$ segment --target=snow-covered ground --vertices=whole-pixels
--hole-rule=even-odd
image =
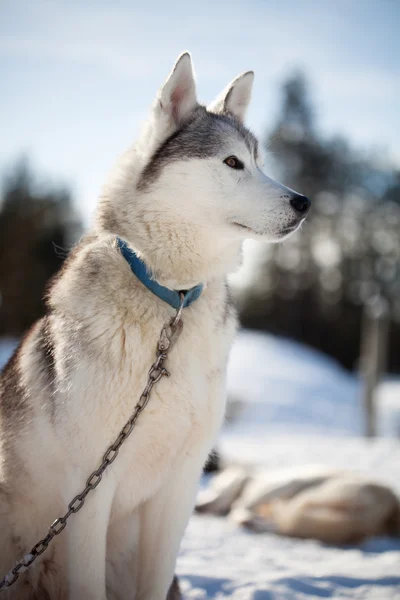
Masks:
[[[361,383],[334,362],[317,352],[293,342],[262,334],[241,332],[234,346],[229,366],[228,384],[232,421],[225,426],[219,442],[219,449],[226,460],[257,464],[265,468],[301,465],[312,463],[354,469],[392,487],[400,496],[400,440],[395,437],[400,431],[400,379],[392,378],[381,385],[378,397],[378,428],[383,437],[368,441],[361,438],[362,426]],[[296,540],[269,534],[255,534],[241,530],[226,519],[193,515],[182,544],[177,569],[186,599],[281,600],[326,598],[364,600],[400,600],[400,540],[380,538],[371,540],[358,547],[334,548],[309,540]],[[10,341],[0,346],[0,367],[14,346]]]
[[[185,598],[248,600],[284,600],[326,598],[343,599],[393,600],[400,598],[400,542],[381,539],[375,539],[358,548],[337,548],[325,546],[311,540],[301,541],[267,534],[259,535],[240,531],[225,520],[208,517],[193,517],[183,541],[177,572],[180,576]]]
[[[219,443],[219,449],[225,459],[262,465],[265,469],[310,464],[320,464],[356,470],[392,487],[400,494],[400,441],[393,436],[400,431],[400,379],[385,381],[380,387],[378,401],[379,431],[387,436],[373,441],[362,440],[361,382],[343,370],[334,362],[317,352],[292,342],[267,335],[241,332],[233,349],[229,366],[228,387],[234,421],[225,427]],[[345,548],[330,547],[311,540],[303,541],[266,534],[259,535],[241,530],[224,518],[193,515],[182,544],[177,570],[187,598],[204,598],[242,600],[283,600],[319,598],[385,600],[400,599],[400,540],[380,539],[370,540],[359,547]]]

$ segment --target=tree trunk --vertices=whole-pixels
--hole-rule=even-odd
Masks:
[[[366,437],[373,437],[377,435],[376,402],[376,390],[382,374],[386,369],[388,337],[389,317],[388,303],[384,297],[377,296],[365,305],[362,324],[361,343],[361,368],[364,382],[363,391],[364,421],[364,432]]]

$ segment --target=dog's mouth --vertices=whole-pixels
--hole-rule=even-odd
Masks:
[[[293,221],[293,222],[281,229],[277,235],[280,237],[284,237],[296,231],[301,225],[305,221],[304,217],[303,219]],[[231,224],[237,228],[243,230],[241,231],[246,231],[254,235],[262,236],[263,234],[248,226],[234,220]]]
[[[297,225],[289,226],[284,228],[280,231],[280,235],[286,235],[293,232],[298,228],[299,224],[295,224]]]
[[[292,233],[298,229],[304,221],[306,219],[302,218],[304,219],[294,221],[289,225],[285,227],[281,230],[279,236],[283,237]]]
[[[234,226],[246,231],[253,233],[256,233],[253,229],[245,225],[238,222],[232,222],[232,223]]]

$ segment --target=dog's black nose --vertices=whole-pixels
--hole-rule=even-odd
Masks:
[[[311,201],[305,196],[300,194],[295,194],[290,198],[290,203],[293,209],[302,216],[305,216],[309,210],[311,205]]]

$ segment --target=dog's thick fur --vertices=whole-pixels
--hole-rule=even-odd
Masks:
[[[184,329],[167,362],[171,378],[163,378],[153,391],[151,401],[98,488],[88,496],[84,508],[70,518],[67,528],[3,597],[21,600],[126,600],[165,600],[172,579],[180,541],[194,504],[199,476],[224,415],[226,362],[236,325],[225,277],[238,264],[242,240],[247,236],[279,241],[295,230],[305,216],[291,206],[295,193],[266,177],[260,170],[260,151],[255,137],[241,124],[250,96],[253,75],[250,71],[235,79],[208,110],[197,103],[190,55],[181,55],[165,85],[161,88],[139,142],[120,159],[102,195],[94,228],[71,254],[49,290],[46,316],[35,324],[6,368],[1,379],[0,422],[1,459],[0,490],[1,547],[0,570],[2,576],[43,536],[54,519],[62,515],[71,499],[85,487],[85,482],[132,412],[146,381],[162,327],[175,312],[138,281],[115,245],[116,234],[125,239],[142,258],[159,283],[181,291],[201,282],[206,286],[200,298],[183,312]],[[234,169],[223,161],[232,154],[238,157],[246,168]]]
[[[303,538],[313,538],[329,544],[341,544],[357,543],[368,537],[380,535],[400,536],[400,503],[396,495],[386,486],[363,478],[349,471],[337,471],[323,467],[308,467],[252,472],[248,469],[239,466],[230,467],[214,478],[211,486],[199,494],[196,506],[197,512],[208,512],[221,515],[228,514],[233,521],[254,531],[261,532],[271,531],[284,535]]]

